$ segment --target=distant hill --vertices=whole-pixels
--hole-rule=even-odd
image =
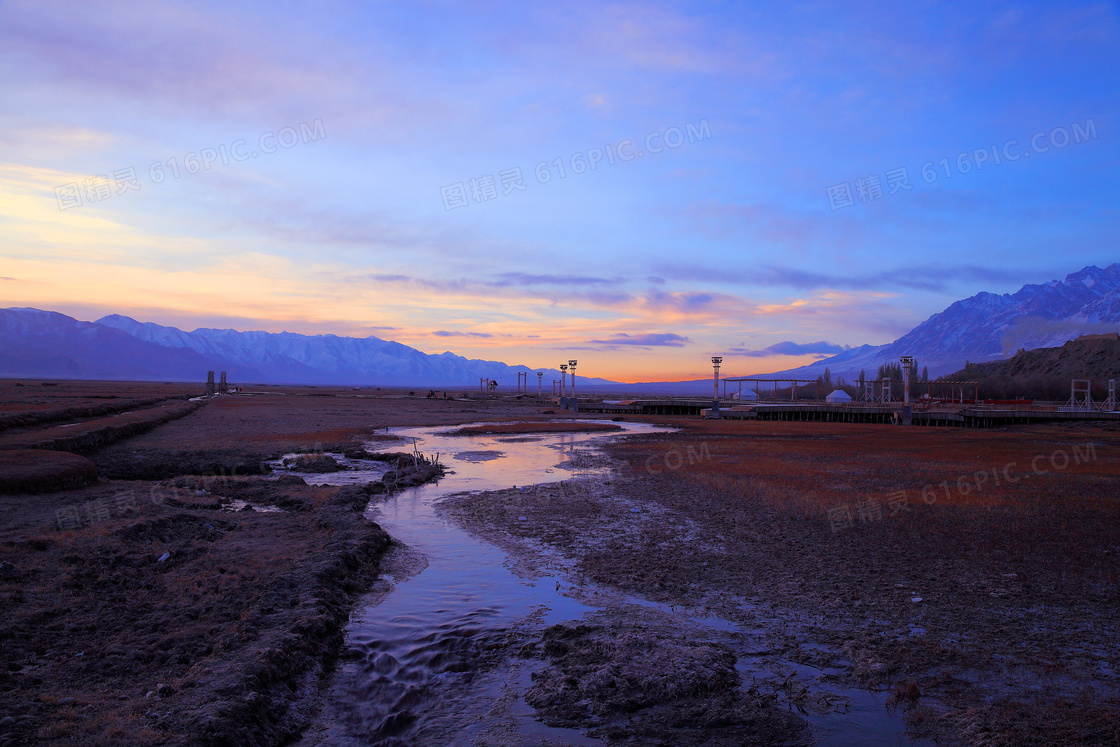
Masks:
[[[1000,295],[984,292],[953,303],[892,343],[879,346],[861,346],[806,366],[778,373],[798,378],[817,378],[827,365],[834,377],[843,376],[851,382],[862,368],[871,376],[883,362],[897,362],[901,355],[915,356],[920,366],[928,366],[931,377],[959,371],[968,361],[982,363],[1004,358],[1018,350],[1057,346],[1083,333],[1105,332],[1120,329],[1120,262],[1103,269],[1089,266],[1067,276],[1064,281],[1025,285],[1016,293]]]
[[[1112,333],[1082,336],[1061,346],[1021,350],[1009,359],[984,363],[973,364],[945,378],[952,380],[980,380],[981,396],[1000,398],[1026,396],[1039,399],[1062,400],[1069,398],[1071,378],[1092,379],[1095,400],[1106,396],[1108,379],[1120,379],[1120,334]]]
[[[227,371],[230,383],[255,383],[477,388],[482,377],[497,380],[502,387],[515,387],[518,372],[528,372],[530,390],[536,390],[536,369],[499,362],[470,359],[448,352],[430,355],[405,345],[371,336],[363,338],[209,329],[187,332],[114,314],[93,322],[83,322],[59,313],[27,308],[0,309],[0,376],[80,379],[205,381],[206,370]],[[580,385],[616,386],[609,380],[579,377]],[[544,369],[546,386],[560,377],[560,371]]]

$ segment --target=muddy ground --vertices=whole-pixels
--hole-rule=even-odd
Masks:
[[[538,412],[518,402],[460,402],[296,388],[216,398],[196,407],[185,398],[200,393],[184,385],[91,383],[85,392],[79,383],[2,382],[0,400],[9,419],[0,424],[0,462],[9,478],[0,484],[0,568],[0,744],[281,744],[296,738],[309,721],[342,643],[342,631],[354,604],[377,578],[380,558],[392,540],[362,514],[371,494],[383,494],[434,477],[404,461],[368,489],[312,487],[297,478],[260,476],[262,462],[292,452],[353,451],[370,438],[401,446],[376,430],[404,422],[455,424],[501,414]],[[80,431],[91,437],[68,441],[80,454],[55,450],[63,435]],[[164,410],[192,405],[169,421]]]
[[[563,572],[576,596],[597,585],[619,589],[702,616],[713,615],[764,633],[766,656],[843,674],[850,684],[877,690],[907,717],[909,734],[951,744],[1112,744],[1120,735],[1120,505],[1120,432],[1100,427],[1044,427],[983,431],[808,423],[743,423],[679,420],[680,434],[628,438],[607,448],[617,471],[555,485],[451,498],[443,506],[448,515],[511,552],[511,566],[523,575]],[[588,683],[561,657],[538,680],[534,703],[551,723],[599,728],[594,709],[564,708]],[[825,690],[825,676],[790,694],[794,709]]]

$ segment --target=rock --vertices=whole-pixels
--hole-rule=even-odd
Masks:
[[[0,580],[10,581],[13,580],[17,580],[20,576],[18,569],[13,565],[6,561],[0,562]]]
[[[157,684],[156,692],[159,697],[168,697],[177,691],[170,685],[166,684]]]
[[[6,716],[0,720],[0,728],[14,725],[16,721],[14,717]]]
[[[59,706],[63,706],[72,705],[76,703],[76,698],[72,697],[67,697],[59,700],[58,703]]]

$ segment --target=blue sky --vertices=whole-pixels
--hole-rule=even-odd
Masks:
[[[89,320],[114,311],[165,324],[377,336],[426,350],[551,367],[578,353],[585,374],[628,381],[706,376],[709,356],[723,353],[728,376],[788,368],[846,346],[890,341],[953,301],[983,290],[1002,292],[1117,260],[1119,15],[1116,3],[1021,4],[628,4],[104,3],[2,2],[0,23],[0,303],[54,309]],[[501,183],[519,169],[524,190]]]

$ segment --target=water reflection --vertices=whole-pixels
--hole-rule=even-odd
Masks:
[[[328,730],[324,737],[331,744],[469,744],[496,730],[513,744],[601,744],[573,730],[551,728],[536,722],[520,696],[531,665],[527,662],[510,670],[508,662],[499,662],[492,652],[506,650],[531,629],[580,617],[594,609],[560,594],[560,578],[519,579],[504,566],[506,555],[496,547],[476,539],[437,515],[434,505],[441,497],[466,491],[487,491],[564,480],[603,469],[588,465],[593,443],[620,433],[561,433],[557,434],[449,436],[445,427],[395,429],[392,433],[406,438],[406,448],[390,447],[392,451],[417,450],[432,458],[438,453],[449,472],[440,482],[409,489],[369,508],[368,515],[396,539],[425,556],[427,567],[401,581],[379,602],[357,613],[348,629],[349,660],[344,663],[326,705]],[[623,422],[621,434],[667,432],[671,429]],[[308,482],[349,483],[347,472],[308,476]],[[369,443],[365,447],[375,451],[381,444]]]

